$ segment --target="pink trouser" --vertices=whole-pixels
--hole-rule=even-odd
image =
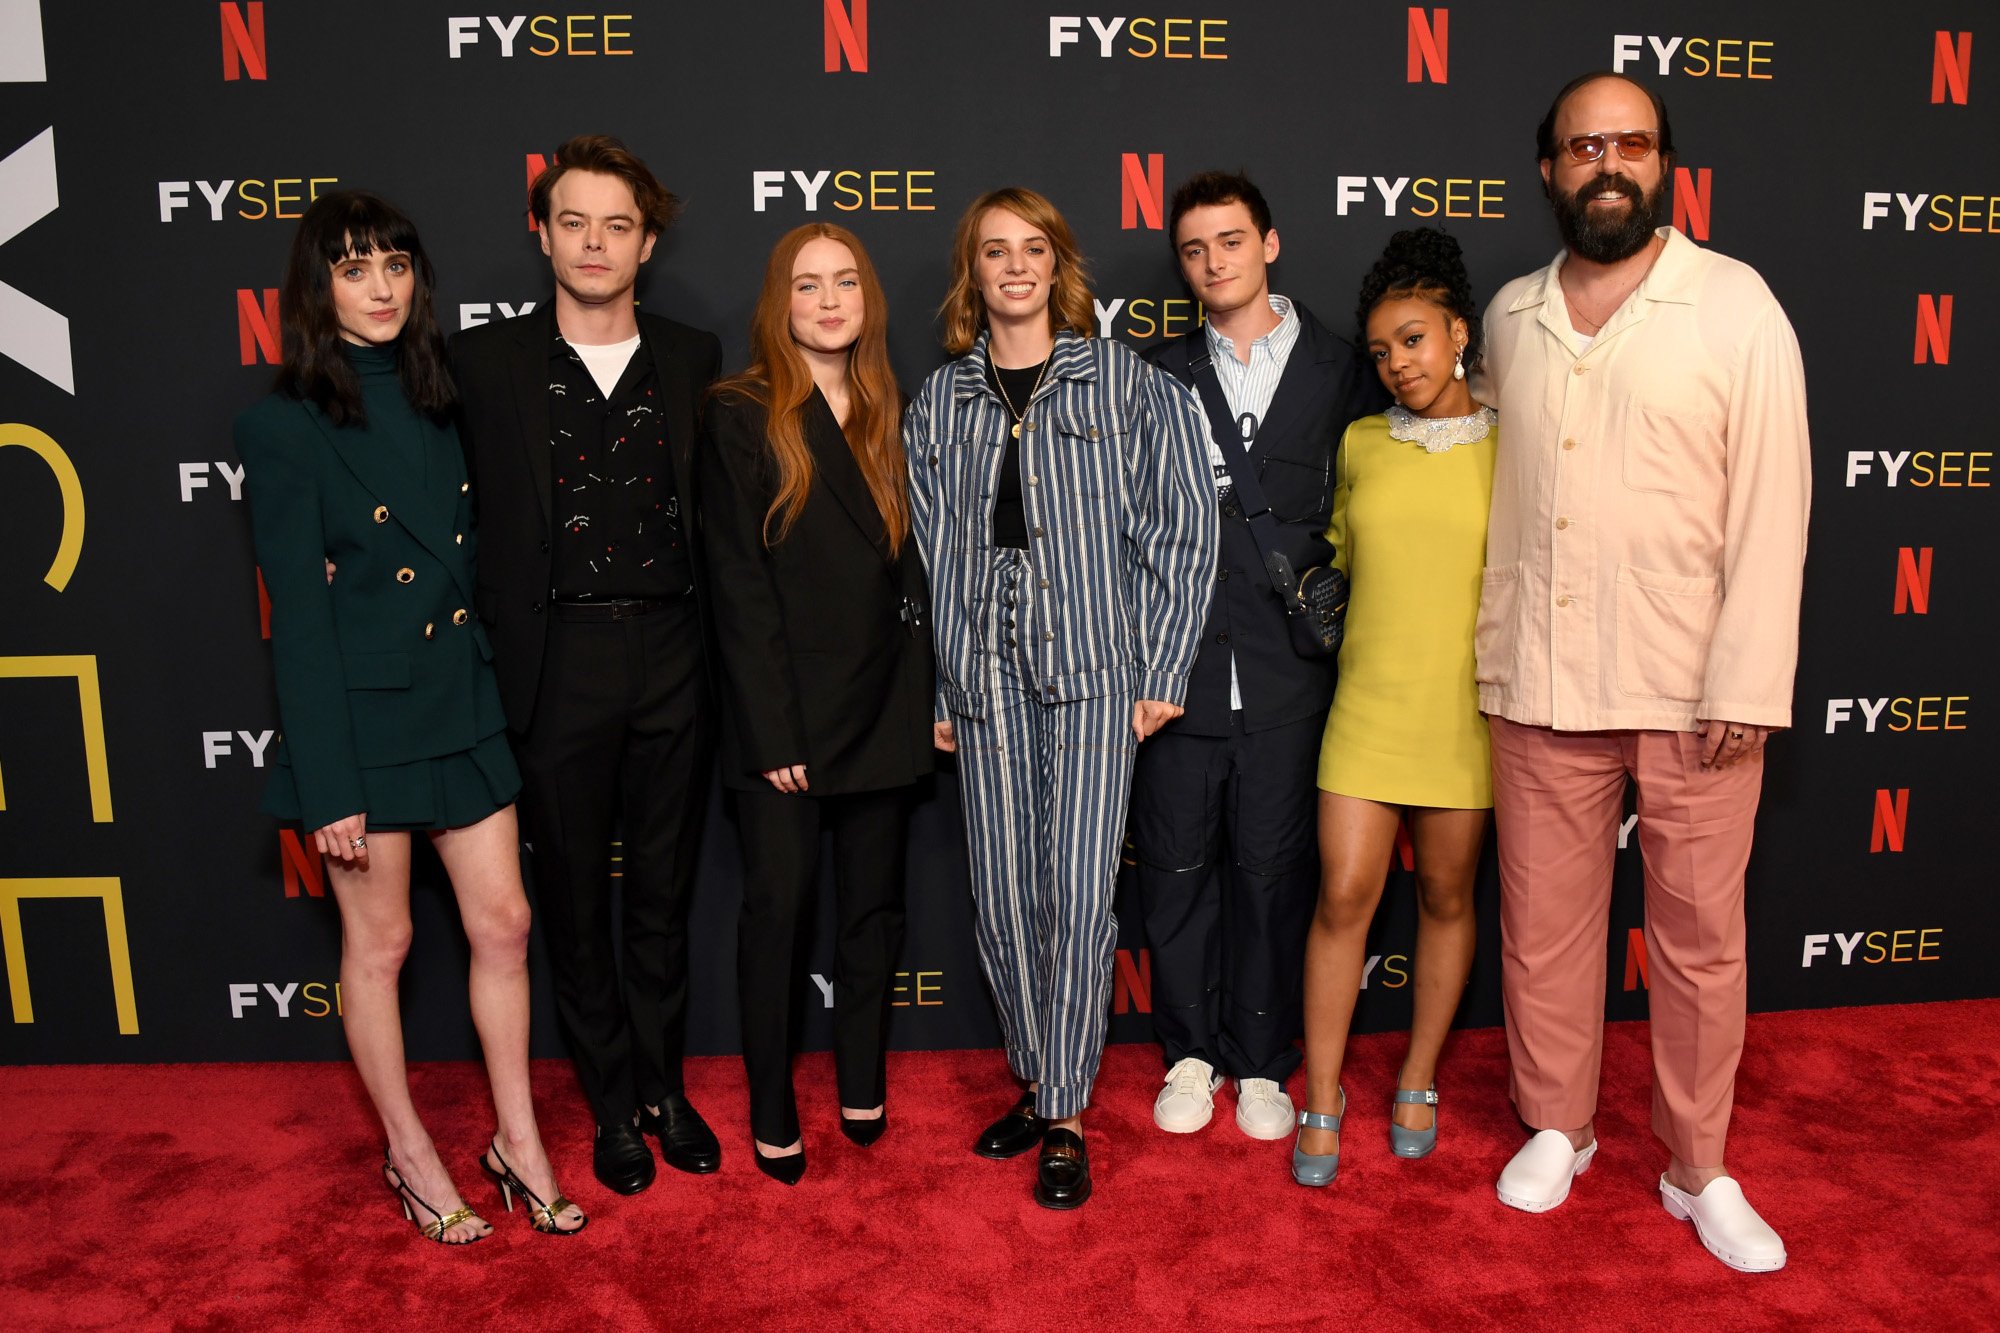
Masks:
[[[1618,828],[1627,778],[1637,783],[1638,836],[1643,860],[1651,1044],[1654,1064],[1653,1129],[1670,1150],[1691,1167],[1722,1165],[1746,1014],[1744,883],[1763,771],[1762,756],[1719,770],[1703,770],[1699,733],[1660,731],[1558,732],[1489,716],[1502,899],[1503,983],[1513,1099],[1523,1121],[1533,1129],[1576,1130],[1593,1120],[1598,1096],[1606,990],[1607,936]]]

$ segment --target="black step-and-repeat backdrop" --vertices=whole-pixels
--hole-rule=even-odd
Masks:
[[[1994,793],[1995,416],[1990,404],[2000,301],[2000,155],[1987,0],[1916,6],[1654,2],[1537,4],[1194,0],[1152,13],[1057,13],[1059,4],[782,0],[497,13],[429,0],[0,0],[0,939],[8,980],[0,1062],[339,1057],[338,918],[313,857],[256,811],[276,719],[231,417],[266,389],[277,344],[277,281],[294,220],[318,190],[366,186],[415,216],[441,272],[440,312],[453,328],[504,318],[545,301],[550,280],[524,212],[526,183],[566,136],[602,130],[623,136],[689,204],[641,285],[645,306],[720,332],[734,367],[769,244],[802,220],[833,219],[857,230],[883,269],[899,375],[912,389],[940,359],[932,326],[956,212],[984,188],[1024,182],[1059,202],[1094,264],[1099,332],[1137,345],[1197,323],[1160,228],[1174,181],[1201,168],[1247,168],[1268,193],[1284,243],[1276,286],[1346,330],[1359,278],[1394,229],[1438,222],[1460,237],[1482,294],[1556,252],[1531,146],[1534,127],[1557,86],[1591,67],[1625,71],[1666,95],[1682,152],[1671,219],[1694,238],[1755,265],[1783,301],[1805,347],[1816,486],[1794,729],[1774,740],[1750,888],[1751,1002],[1761,1009],[1995,994],[1996,905],[1984,826]],[[894,1041],[905,1048],[997,1043],[974,953],[956,794],[948,779],[927,792],[912,833],[909,941],[897,984]],[[469,1056],[462,943],[435,860],[421,867],[405,1000],[413,1056]],[[695,923],[693,1049],[734,1050],[735,831],[719,802],[708,826]],[[1414,916],[1405,855],[1374,934],[1358,1023],[1378,1031],[1408,1022]],[[1645,1011],[1637,845],[1621,853],[1605,1004],[1619,1018]],[[1114,1037],[1146,1037],[1150,959],[1128,920],[1116,966]],[[1482,950],[1462,1022],[1500,1020],[1491,856],[1481,883]],[[810,1042],[824,1042],[830,961],[825,927],[800,988]],[[538,946],[536,1048],[559,1052]]]

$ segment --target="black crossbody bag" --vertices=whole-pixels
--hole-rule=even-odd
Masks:
[[[1205,329],[1196,329],[1184,337],[1194,382],[1209,419],[1211,430],[1230,473],[1235,497],[1243,510],[1262,555],[1266,577],[1285,609],[1293,650],[1304,658],[1336,657],[1343,639],[1349,588],[1347,577],[1333,566],[1314,566],[1299,577],[1280,547],[1278,524],[1269,507],[1258,476],[1248,460],[1214,367]]]

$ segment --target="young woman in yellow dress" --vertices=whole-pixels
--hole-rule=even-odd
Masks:
[[[1496,414],[1473,400],[1467,375],[1479,362],[1479,322],[1459,246],[1440,230],[1397,232],[1363,284],[1358,310],[1366,348],[1395,404],[1350,426],[1339,449],[1330,539],[1352,587],[1336,692],[1325,730],[1318,778],[1321,888],[1305,962],[1306,1096],[1291,1168],[1299,1184],[1323,1187],[1336,1177],[1346,1099],[1339,1075],[1363,972],[1367,933],[1385,886],[1399,821],[1407,813],[1415,854],[1419,912],[1411,1040],[1391,1103],[1390,1146],[1399,1157],[1423,1157],[1436,1145],[1435,1064],[1469,974],[1475,944],[1474,873],[1492,799],[1487,735],[1474,684],[1474,636],[1497,432]]]

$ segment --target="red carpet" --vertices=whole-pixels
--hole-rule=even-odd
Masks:
[[[1649,1132],[1645,1027],[1620,1023],[1607,1032],[1600,1155],[1561,1209],[1534,1217],[1498,1205],[1491,1181],[1521,1139],[1505,1095],[1504,1046],[1498,1030],[1459,1033],[1446,1053],[1441,1147],[1420,1163],[1391,1158],[1383,1125],[1400,1038],[1359,1037],[1346,1080],[1354,1104],[1339,1182],[1320,1192],[1289,1183],[1286,1143],[1254,1144],[1235,1130],[1229,1092],[1203,1134],[1169,1138],[1150,1124],[1159,1060],[1150,1046],[1111,1048],[1088,1125],[1097,1195],[1079,1214],[1045,1213],[1028,1199],[1033,1157],[991,1164],[966,1150],[971,1134],[1013,1096],[997,1052],[910,1053],[891,1057],[889,1135],[866,1151],[838,1135],[828,1058],[803,1058],[799,1074],[811,1170],[796,1190],[765,1180],[750,1163],[740,1065],[724,1058],[690,1062],[690,1091],[725,1143],[722,1174],[698,1179],[664,1169],[651,1191],[627,1200],[600,1189],[589,1172],[587,1119],[565,1064],[537,1066],[544,1129],[569,1190],[594,1216],[580,1239],[551,1240],[505,1214],[470,1164],[490,1127],[483,1079],[471,1064],[418,1066],[416,1097],[469,1198],[497,1225],[495,1237],[463,1251],[420,1243],[375,1176],[380,1150],[358,1082],[344,1064],[0,1068],[0,1307],[9,1328],[361,1328],[398,1330],[728,1328],[1324,1328],[1996,1328],[2000,1319],[2000,1000],[1752,1016],[1730,1162],[1791,1253],[1784,1272],[1752,1276],[1727,1271],[1658,1206],[1654,1184],[1664,1156]]]

